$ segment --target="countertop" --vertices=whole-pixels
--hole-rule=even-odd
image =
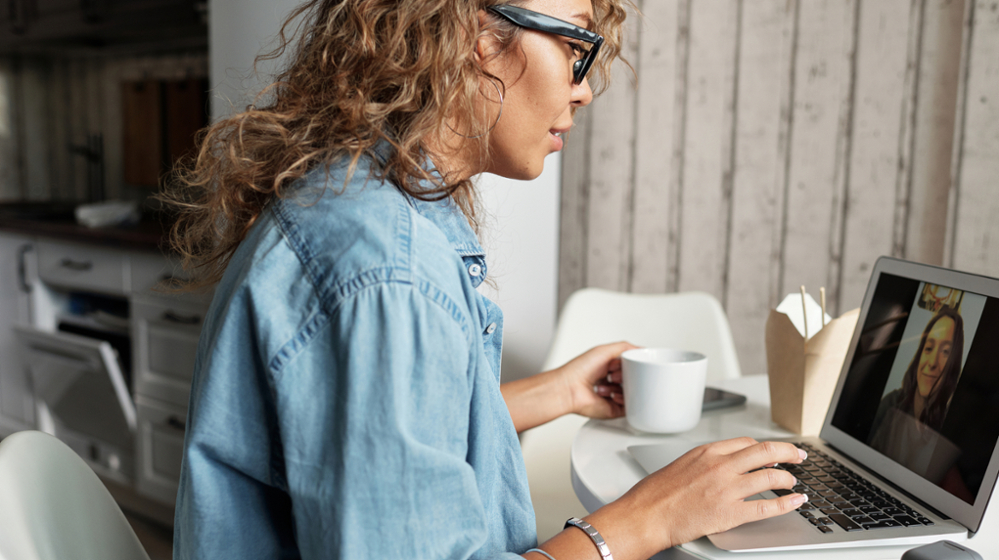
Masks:
[[[0,203],[0,231],[51,238],[66,241],[91,244],[120,249],[166,252],[168,229],[157,217],[145,216],[137,226],[124,227],[90,228],[77,224],[73,212],[75,205],[63,203]]]

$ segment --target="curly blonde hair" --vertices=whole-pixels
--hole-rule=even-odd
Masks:
[[[391,155],[376,173],[410,195],[424,199],[452,198],[475,226],[475,191],[469,179],[438,179],[427,167],[425,143],[453,120],[473,131],[490,129],[477,110],[483,77],[505,87],[496,77],[485,72],[474,56],[477,38],[491,33],[501,47],[496,56],[515,44],[521,30],[501,18],[494,17],[480,30],[478,13],[501,0],[310,0],[295,10],[282,26],[277,49],[257,59],[274,59],[290,51],[287,66],[246,110],[221,120],[201,132],[197,154],[177,165],[171,185],[158,197],[177,217],[170,234],[171,245],[195,276],[189,287],[210,285],[218,282],[235,250],[268,203],[308,170],[349,157],[349,177],[361,157],[373,154],[374,146],[385,141],[392,146]],[[593,0],[595,31],[606,38],[589,79],[595,95],[609,84],[610,64],[620,54],[626,0]],[[475,143],[476,152],[487,158],[488,133],[466,140]]]

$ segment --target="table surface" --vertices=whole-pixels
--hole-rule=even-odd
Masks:
[[[692,431],[673,435],[643,434],[630,429],[624,419],[605,421],[591,420],[580,429],[573,442],[571,452],[571,473],[573,488],[581,503],[591,512],[621,496],[645,476],[646,472],[628,451],[628,447],[636,445],[675,443],[678,449],[694,447],[702,443],[735,437],[749,436],[759,440],[793,436],[772,422],[770,416],[768,383],[766,375],[756,375],[710,383],[726,390],[746,395],[747,403],[727,409],[705,412],[699,424]],[[874,547],[783,553],[732,553],[715,548],[705,537],[657,555],[656,559],[719,558],[737,558],[745,560],[756,560],[760,558],[800,558],[810,560],[822,560],[848,557],[852,560],[897,560],[908,547]],[[999,538],[993,538],[984,524],[977,536],[966,543],[968,547],[979,552],[985,558],[999,558]],[[999,526],[999,515],[991,511],[984,521],[991,526]]]

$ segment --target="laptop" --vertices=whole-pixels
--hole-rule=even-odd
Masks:
[[[863,546],[923,544],[944,539],[961,540],[978,531],[999,472],[999,280],[885,257],[876,262],[831,404],[819,436],[787,438],[809,451],[805,465],[782,465],[800,481],[795,490],[809,494],[809,502],[794,512],[741,526],[707,538],[721,550],[753,552]],[[750,499],[773,498],[777,494],[768,491]]]

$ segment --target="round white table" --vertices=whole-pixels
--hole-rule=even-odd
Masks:
[[[624,419],[606,421],[590,420],[577,433],[571,448],[571,477],[574,490],[581,503],[590,512],[620,497],[648,474],[627,449],[633,445],[668,444],[677,457],[686,450],[707,442],[743,436],[749,436],[759,440],[790,437],[794,435],[771,422],[770,413],[769,388],[765,374],[709,383],[714,386],[745,395],[748,401],[743,405],[704,413],[699,424],[692,431],[673,435],[655,435],[639,433],[629,428]],[[778,553],[732,553],[715,548],[705,537],[655,555],[657,560],[690,558],[755,560],[763,558],[822,560],[845,558],[852,560],[898,560],[909,547],[876,547]],[[979,533],[965,544],[987,558],[999,558],[999,541],[987,527],[999,527],[999,512],[990,510]],[[992,510],[999,510],[994,503]]]

